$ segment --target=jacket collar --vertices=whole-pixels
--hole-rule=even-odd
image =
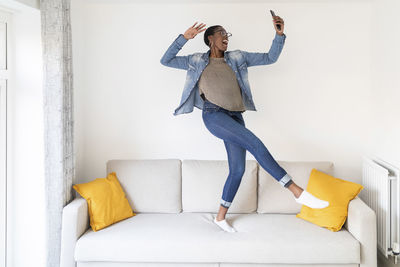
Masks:
[[[206,53],[203,53],[202,58],[202,59],[208,63],[210,54],[211,52],[210,48]],[[228,57],[229,51],[225,51],[224,54],[225,61],[227,61]]]

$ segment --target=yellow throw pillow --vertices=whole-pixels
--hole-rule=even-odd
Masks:
[[[311,172],[306,191],[318,198],[329,202],[329,206],[321,209],[314,209],[302,204],[301,212],[296,215],[296,217],[306,220],[319,226],[324,227],[334,232],[339,231],[342,227],[346,220],[348,212],[348,203],[357,196],[364,187],[362,185],[352,182],[340,179],[332,176],[313,168]]]
[[[91,227],[95,232],[117,222],[136,215],[133,211],[117,178],[115,172],[113,172],[108,174],[107,178],[97,178],[91,182],[73,185],[73,187],[81,196],[87,200]]]

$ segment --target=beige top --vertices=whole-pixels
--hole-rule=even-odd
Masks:
[[[211,102],[219,106],[231,111],[245,111],[242,99],[241,90],[237,81],[236,75],[230,66],[225,62],[224,58],[217,58],[209,57],[209,63],[203,71],[200,78],[198,83],[199,91],[200,95],[204,94],[206,99]]]

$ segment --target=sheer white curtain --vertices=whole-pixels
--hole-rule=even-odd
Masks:
[[[71,27],[70,20],[70,0],[42,0],[40,4],[43,50],[44,78],[44,123],[45,163],[46,221],[46,252],[46,267],[58,267],[60,263],[61,233],[62,213],[63,207],[69,203],[74,196],[72,186],[75,179],[75,157],[73,147],[74,142],[73,129],[73,88]]]

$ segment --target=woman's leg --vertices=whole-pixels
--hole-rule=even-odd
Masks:
[[[259,164],[270,174],[284,187],[292,191],[296,198],[297,202],[308,206],[312,208],[323,208],[329,205],[328,201],[321,200],[310,194],[294,184],[291,176],[277,163],[261,140],[243,125],[231,117],[230,112],[206,110],[202,113],[203,120],[207,129],[215,136],[223,140],[241,147],[253,154]],[[234,115],[243,120],[241,112]]]
[[[245,169],[245,164],[246,150],[243,148],[234,144],[228,142],[224,140],[225,147],[228,155],[229,174],[224,186],[222,196],[220,202],[220,207],[217,215],[215,219],[217,224],[223,224],[219,225],[226,231],[231,232],[237,231],[228,223],[224,222],[226,214],[231,203],[235,196],[241,182]]]
[[[244,148],[232,143],[223,140],[226,148],[228,159],[229,170],[229,174],[224,186],[221,201],[221,205],[227,208],[229,208],[236,194],[241,182],[245,169],[246,151]]]
[[[245,171],[246,161],[246,150],[242,147],[232,143],[223,140],[227,153],[229,168],[229,174],[224,186],[220,204],[220,208],[217,216],[217,220],[221,220],[225,219],[226,213],[232,202],[236,194],[241,182],[243,175]],[[233,120],[234,119],[244,126],[245,124],[243,118],[236,116],[232,116]]]
[[[268,168],[270,170],[274,168],[274,174],[277,180],[282,180],[282,176],[287,178],[283,184],[283,180],[281,184],[286,187],[294,184],[289,175],[279,166],[259,139],[245,127],[245,123],[241,113],[234,113],[221,111],[216,111],[216,109],[206,109],[203,113],[203,119],[206,126],[210,132],[223,140],[227,151],[229,167],[229,174],[224,186],[219,211],[216,219],[219,221],[224,220],[228,209],[230,206],[236,194],[242,179],[245,169],[246,153],[246,149],[250,151],[253,155],[257,152],[256,159],[263,164],[264,169]],[[260,153],[261,150],[251,149],[254,147],[261,144],[264,149],[264,153]],[[225,127],[215,127],[219,125],[225,125]],[[245,142],[252,143],[252,145],[244,144]],[[246,137],[240,140],[240,136],[244,136]],[[272,165],[268,161],[273,161]]]
[[[207,129],[214,135],[219,138],[243,148],[253,154],[259,164],[284,187],[288,187],[293,182],[291,176],[277,163],[261,140],[252,132],[243,125],[234,119],[227,113],[219,111],[205,111],[203,114],[203,120]],[[236,113],[237,117],[243,120],[242,114]]]

